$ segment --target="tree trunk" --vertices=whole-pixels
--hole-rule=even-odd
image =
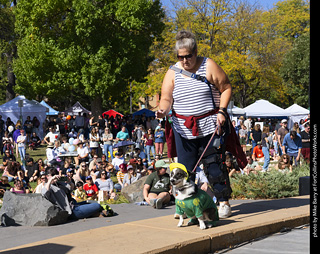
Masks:
[[[15,81],[15,76],[12,69],[12,63],[13,57],[15,53],[16,49],[15,45],[11,53],[12,54],[7,54],[7,73],[8,83],[6,87],[6,100],[7,102],[15,98],[15,93],[13,89],[16,84]]]
[[[102,110],[102,100],[101,95],[97,95],[93,98],[92,99],[91,103],[91,107],[92,115],[96,117],[97,117],[103,113]]]

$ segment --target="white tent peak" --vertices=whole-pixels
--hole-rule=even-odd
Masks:
[[[294,104],[284,110],[288,113],[290,114],[288,115],[302,115],[309,114],[309,110],[302,107],[297,104]]]
[[[262,100],[258,100],[252,104],[244,108],[247,117],[249,116],[253,117],[270,118],[275,117],[284,118],[288,117],[288,115],[286,111],[280,107],[274,104],[273,104],[266,100],[260,99]]]

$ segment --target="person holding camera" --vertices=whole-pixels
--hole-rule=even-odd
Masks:
[[[69,184],[59,180],[61,177],[56,169],[52,167],[48,167],[46,170],[47,182],[45,186],[42,190],[42,195],[46,198],[52,203],[59,207],[60,209],[68,212],[70,219],[81,219],[91,217],[96,217],[100,215],[104,216],[103,209],[98,203],[91,203],[83,202],[77,203],[71,196],[71,188]]]

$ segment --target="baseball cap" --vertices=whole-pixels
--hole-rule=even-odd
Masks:
[[[286,123],[287,121],[287,119],[284,119],[280,122],[282,123]]]
[[[167,168],[171,165],[167,164],[166,163],[164,160],[159,160],[155,163],[155,167],[158,168]]]
[[[92,179],[92,176],[90,175],[86,177],[86,180],[88,180]]]

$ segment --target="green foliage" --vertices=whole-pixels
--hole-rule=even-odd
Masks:
[[[295,39],[293,47],[285,56],[283,60],[283,64],[280,70],[280,74],[284,81],[289,94],[293,102],[298,104],[307,108],[309,104],[309,95],[310,73],[310,33],[306,33]]]
[[[299,190],[299,177],[306,176],[310,176],[310,170],[309,165],[305,164],[298,168],[293,169],[292,173],[277,171],[279,170],[272,170],[265,173],[260,172],[256,174],[242,175],[238,174],[230,179],[232,190],[233,188],[232,198],[265,199],[281,198],[286,197],[298,196]]]
[[[84,94],[89,97],[89,101],[98,99],[102,101],[112,100],[114,102],[118,100],[122,91],[128,88],[129,80],[142,80],[147,74],[148,65],[152,59],[148,54],[149,47],[163,28],[162,19],[164,15],[159,1],[141,0],[127,1],[129,0],[69,1],[20,0],[15,10],[16,20],[16,30],[21,38],[18,44],[18,52],[19,58],[15,60],[14,70],[18,80],[17,92],[22,93],[31,98],[38,96],[46,96],[52,101],[58,98],[67,100],[73,94]]]
[[[176,62],[174,48],[176,31],[183,29],[191,30],[196,35],[198,43],[198,55],[209,57],[218,63],[228,75],[233,89],[233,99],[236,105],[244,107],[258,99],[267,99],[283,108],[292,104],[292,99],[297,98],[296,94],[291,96],[288,87],[284,83],[279,72],[280,67],[286,64],[283,60],[286,53],[291,50],[293,42],[309,29],[310,24],[309,1],[293,0],[280,1],[271,9],[266,11],[246,1],[220,0],[189,0],[185,1],[175,1],[175,16],[167,20],[165,29],[160,38],[156,40],[152,47],[155,53],[156,59],[149,67],[151,71],[148,77],[149,82],[146,86],[152,87],[151,91],[157,92],[160,88],[163,77],[169,66]],[[302,90],[299,96],[305,98],[309,96],[306,90]]]

